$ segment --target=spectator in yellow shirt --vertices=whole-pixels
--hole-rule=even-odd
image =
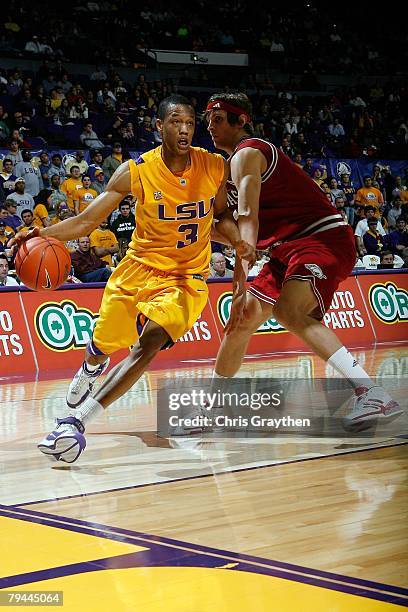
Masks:
[[[371,176],[364,176],[364,187],[360,188],[357,192],[355,199],[355,203],[364,206],[374,206],[376,210],[376,216],[378,217],[380,214],[379,209],[384,203],[383,195],[380,190],[372,186],[372,180]]]
[[[36,204],[34,208],[34,226],[42,228],[51,225],[51,220],[49,215],[49,211],[51,207],[51,197],[52,191],[48,189],[42,189],[38,195],[35,199]]]
[[[118,245],[118,241],[114,233],[108,229],[108,224],[106,220],[100,224],[99,228],[95,229],[90,235],[90,244],[94,254],[101,258],[103,261],[107,262],[109,266],[113,266],[112,255],[118,252],[119,248]]]
[[[408,203],[408,190],[405,189],[400,191],[400,196],[399,196],[403,203]]]
[[[70,209],[74,212],[74,199],[76,199],[76,194],[77,190],[83,187],[80,175],[80,169],[78,165],[72,165],[70,169],[70,177],[63,182],[60,189],[67,197],[67,203]]]
[[[89,176],[85,175],[82,180],[82,186],[75,191],[74,202],[74,209],[75,215],[77,215],[85,210],[90,203],[97,197],[97,193],[91,186],[91,179]]]
[[[0,222],[4,222],[4,230],[5,234],[9,235],[9,236],[8,240],[15,235],[15,232],[16,228],[10,227],[6,221],[6,220],[9,214],[7,210],[4,206],[0,206]]]

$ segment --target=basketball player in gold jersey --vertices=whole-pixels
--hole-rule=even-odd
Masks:
[[[233,245],[241,257],[253,258],[254,250],[241,240],[237,226],[226,214],[226,182],[229,173],[222,157],[191,146],[195,125],[194,110],[185,97],[173,95],[160,102],[157,124],[164,142],[161,146],[121,165],[110,179],[106,190],[78,216],[41,230],[36,230],[36,235],[53,237],[65,241],[88,235],[112,212],[129,192],[137,198],[136,225],[127,254],[112,274],[106,286],[92,340],[86,350],[85,361],[69,386],[67,402],[71,410],[66,418],[58,419],[56,429],[41,441],[39,448],[43,453],[68,463],[74,463],[86,446],[84,434],[86,424],[130,388],[145,371],[158,351],[172,344],[190,329],[201,313],[207,301],[208,293],[206,282],[211,252],[210,241],[214,213],[219,217],[216,239],[222,237]],[[111,371],[93,398],[91,394],[94,381],[108,367],[109,357],[114,351],[133,346],[128,356]]]

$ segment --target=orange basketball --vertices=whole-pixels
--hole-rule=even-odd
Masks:
[[[15,260],[15,265],[16,271],[19,277],[24,284],[31,289],[38,291],[54,290],[61,286],[66,280],[71,268],[71,259],[70,254],[64,244],[53,238],[34,237],[22,243],[17,253]]]

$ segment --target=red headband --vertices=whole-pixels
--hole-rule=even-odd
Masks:
[[[206,112],[213,110],[224,110],[238,116],[244,114],[246,123],[252,123],[251,119],[248,113],[243,109],[239,107],[232,105],[225,101],[216,99],[207,105]]]

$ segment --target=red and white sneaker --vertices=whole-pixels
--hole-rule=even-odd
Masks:
[[[379,422],[388,422],[403,414],[404,410],[382,387],[375,386],[368,389],[365,387],[356,388],[354,404],[352,411],[344,417],[343,424],[346,430],[351,431],[362,431],[369,428]]]

